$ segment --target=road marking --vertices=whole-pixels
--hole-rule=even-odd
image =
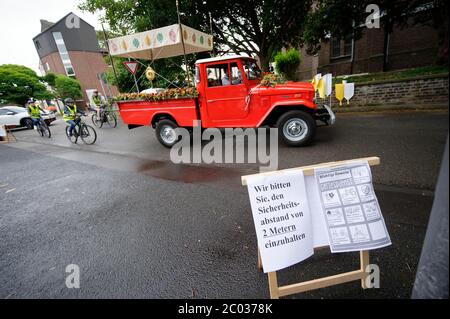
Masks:
[[[6,193],[12,192],[13,191],[17,189],[15,188],[11,189],[10,189],[5,192]]]

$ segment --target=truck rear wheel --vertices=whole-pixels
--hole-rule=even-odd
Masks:
[[[314,118],[309,114],[303,111],[295,110],[283,114],[278,120],[277,125],[281,139],[289,146],[301,146],[308,145],[312,140],[315,134],[316,124]]]
[[[158,122],[157,122],[155,130],[156,130],[156,136],[159,142],[164,146],[170,148],[175,144],[177,143],[179,139],[175,130],[178,126],[175,122],[172,121],[167,119],[164,119]]]

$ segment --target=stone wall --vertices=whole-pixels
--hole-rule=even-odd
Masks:
[[[343,107],[356,107],[379,106],[393,107],[398,106],[414,108],[428,106],[432,107],[437,106],[448,106],[449,83],[448,74],[436,75],[417,78],[408,80],[382,81],[374,83],[355,83],[355,93],[348,106],[345,98],[343,101]],[[339,101],[335,98],[335,94],[333,90],[332,97],[332,103],[333,107],[338,107]]]

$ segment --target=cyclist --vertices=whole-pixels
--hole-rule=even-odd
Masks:
[[[94,91],[92,96],[92,100],[95,106],[97,114],[97,119],[100,120],[101,120],[101,111],[103,110],[105,102],[103,96],[102,96],[97,92],[99,91]]]
[[[67,124],[70,125],[69,134],[71,136],[73,135],[73,131],[76,125],[80,123],[80,118],[76,117],[77,113],[79,113],[83,115],[85,115],[85,113],[81,110],[77,110],[77,106],[75,104],[74,100],[71,98],[66,98],[64,101],[65,106],[64,107],[64,113],[63,117]]]
[[[40,125],[41,118],[41,114],[40,113],[42,109],[41,108],[39,102],[36,101],[32,98],[30,98],[27,102],[27,109],[30,116],[32,120],[33,124],[34,127],[38,128]]]

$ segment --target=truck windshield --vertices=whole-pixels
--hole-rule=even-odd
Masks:
[[[256,62],[251,60],[248,60],[244,62],[244,69],[248,80],[255,80],[260,78],[261,76],[261,71]]]

